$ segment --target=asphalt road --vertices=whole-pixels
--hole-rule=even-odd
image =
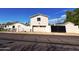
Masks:
[[[0,50],[3,51],[79,51],[79,36],[70,36],[56,35],[38,35],[34,34],[36,35],[26,34],[16,34],[4,33],[0,33]]]

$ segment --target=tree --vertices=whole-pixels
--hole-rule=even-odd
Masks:
[[[65,23],[66,22],[71,22],[75,24],[79,25],[79,8],[74,9],[76,10],[71,11],[67,11],[66,14],[67,15]]]

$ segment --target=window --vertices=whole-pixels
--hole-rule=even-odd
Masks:
[[[7,27],[6,24],[5,27]]]
[[[15,26],[11,27],[14,28],[15,28]]]
[[[37,21],[41,21],[41,18],[37,18]]]

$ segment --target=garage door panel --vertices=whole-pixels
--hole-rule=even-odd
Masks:
[[[33,27],[33,31],[36,32],[45,32],[45,27]]]

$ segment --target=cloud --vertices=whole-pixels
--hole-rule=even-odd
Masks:
[[[49,24],[53,24],[62,23],[65,21],[66,17],[66,15],[63,15],[59,18],[51,19],[49,20]]]
[[[59,14],[60,13],[68,11],[66,10],[62,10],[57,12],[54,14]]]

